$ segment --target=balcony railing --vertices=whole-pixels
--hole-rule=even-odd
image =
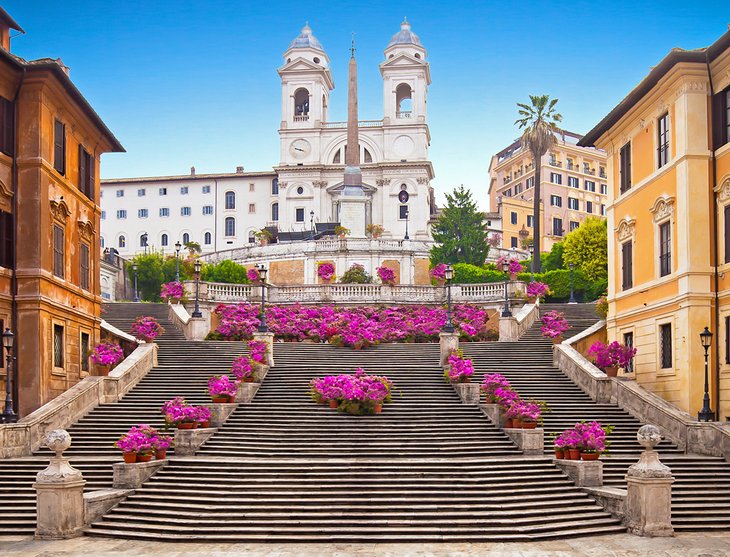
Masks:
[[[604,169],[600,169],[599,172],[599,177],[603,178],[607,178],[607,175],[605,170]]]
[[[396,113],[396,118],[399,119],[408,119],[412,118],[412,111],[401,111]]]
[[[358,127],[363,128],[383,127],[383,120],[365,120],[358,122]],[[342,122],[324,122],[321,124],[323,128],[328,129],[339,129],[347,127],[347,122],[346,121]]]
[[[589,168],[584,168],[583,172],[586,174],[593,176],[595,176],[596,172],[596,171]]]
[[[562,162],[560,161],[554,160],[550,160],[549,163],[552,166],[560,168],[562,167]]]
[[[307,122],[309,119],[309,115],[307,114],[303,115],[298,115],[294,116],[294,122]]]

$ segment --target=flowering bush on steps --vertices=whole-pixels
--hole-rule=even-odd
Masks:
[[[335,406],[341,411],[355,415],[366,415],[379,413],[379,407],[392,400],[393,383],[385,376],[369,375],[362,368],[358,368],[354,374],[344,374],[311,379],[309,387],[309,394],[316,403],[330,403]]]
[[[565,430],[555,437],[554,445],[556,450],[567,450],[571,449],[580,451],[581,454],[607,454],[611,442],[606,439],[614,429],[612,425],[603,426],[597,421],[582,421],[575,424],[573,428]]]
[[[165,417],[165,427],[166,429],[172,426],[177,426],[181,423],[202,423],[208,421],[212,415],[207,407],[190,405],[183,397],[176,397],[171,400],[167,401],[162,405],[161,410]]]
[[[469,382],[474,373],[472,361],[463,357],[463,352],[460,350],[455,350],[448,356],[446,369],[444,372],[444,376],[446,380],[456,383],[462,383]]]
[[[146,342],[153,342],[156,337],[164,333],[164,329],[154,317],[148,316],[138,317],[132,325],[130,329],[130,333],[137,338]]]
[[[494,397],[495,403],[499,405],[502,410],[506,412],[507,409],[511,407],[513,403],[520,399],[518,393],[510,388],[501,387],[497,387],[494,392]]]
[[[636,349],[620,343],[616,340],[607,345],[599,341],[591,345],[588,351],[589,355],[593,356],[595,364],[599,367],[603,369],[610,367],[626,368],[630,363],[636,353]]]
[[[546,338],[554,339],[562,337],[563,333],[571,328],[564,316],[563,312],[559,312],[556,310],[548,312],[542,317],[542,324],[541,329],[542,335]]]
[[[376,270],[378,276],[382,283],[382,284],[386,285],[391,286],[395,285],[396,278],[395,273],[391,268],[383,266],[379,266]]]
[[[544,297],[552,293],[551,292],[548,285],[541,282],[534,281],[527,284],[526,293],[528,298],[542,299]]]
[[[120,449],[123,453],[134,453],[141,456],[160,451],[163,452],[169,449],[172,443],[172,439],[168,436],[162,435],[153,427],[147,424],[141,424],[132,428],[119,439],[115,442],[115,446]]]
[[[115,366],[124,359],[124,353],[122,349],[118,344],[111,342],[105,342],[97,345],[94,349],[91,356],[91,360],[95,363],[102,366]]]
[[[229,400],[236,395],[239,382],[231,380],[229,376],[224,375],[209,377],[207,390],[208,394],[214,399],[224,397]]]
[[[317,342],[325,341],[335,345],[361,348],[385,342],[436,342],[446,320],[446,311],[445,307],[421,306],[393,307],[369,307],[347,308],[332,306],[314,306],[295,305],[291,306],[268,306],[266,313],[268,326],[278,339],[293,341],[311,340]],[[213,339],[236,340],[251,339],[259,323],[259,306],[252,304],[242,304],[228,305],[222,304],[216,307],[215,312],[219,319],[218,328],[208,337]],[[487,326],[488,312],[482,308],[466,305],[458,305],[453,308],[453,321],[462,341],[488,340],[490,336]]]
[[[433,280],[437,282],[441,282],[442,283],[446,281],[446,272],[447,264],[439,263],[433,267],[430,271],[430,275]]]
[[[317,275],[324,281],[330,281],[334,279],[335,275],[335,267],[333,263],[327,262],[317,262]]]
[[[485,395],[487,403],[498,403],[498,399],[496,393],[496,389],[506,389],[511,390],[511,386],[508,380],[503,375],[496,373],[491,374],[485,374],[481,385],[480,389]]]
[[[236,379],[239,381],[253,380],[253,374],[254,376],[252,361],[250,357],[243,355],[234,359],[233,361],[231,370]]]
[[[517,399],[513,402],[506,412],[506,417],[519,420],[525,422],[534,422],[541,425],[543,421],[542,412],[543,403],[535,401],[525,401]]]
[[[184,285],[180,282],[174,281],[162,284],[161,289],[160,296],[163,300],[167,301],[174,300],[179,300],[183,299],[184,295]]]
[[[266,357],[269,351],[268,343],[261,341],[251,340],[247,344],[249,351],[249,355],[252,360],[260,363],[265,364],[267,360]]]

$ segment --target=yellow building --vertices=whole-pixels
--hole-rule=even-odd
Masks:
[[[526,200],[519,197],[505,197],[499,196],[496,202],[497,213],[501,223],[502,247],[512,249],[527,249],[525,242],[532,239],[533,233],[533,204],[532,200]]]
[[[640,384],[694,415],[701,409],[704,389],[704,352],[699,335],[706,325],[713,334],[710,356],[710,405],[722,421],[730,417],[730,31],[708,48],[693,51],[674,49],[578,144],[606,149],[609,187],[608,215],[609,311],[607,322],[608,338],[631,343],[637,348],[633,375]]]

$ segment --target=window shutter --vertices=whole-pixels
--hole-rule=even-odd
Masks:
[[[54,162],[53,160],[54,167],[59,173],[64,174],[65,172],[65,125],[56,119],[54,127]]]
[[[713,149],[719,149],[724,143],[724,108],[725,110],[724,103],[725,92],[720,92],[722,93],[715,94],[712,99],[712,135]]]
[[[78,187],[81,192],[88,197],[87,188],[87,160],[86,153],[82,145],[79,145],[78,150]]]
[[[726,205],[724,208],[724,262],[726,263],[730,262],[730,205]]]
[[[88,183],[88,198],[93,201],[95,200],[95,157],[92,153],[87,153]]]
[[[15,135],[14,124],[14,103],[4,98],[0,98],[0,118],[3,120],[0,123],[0,150],[6,154],[12,156],[14,151],[14,139]]]

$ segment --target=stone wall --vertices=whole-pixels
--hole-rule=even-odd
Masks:
[[[269,266],[269,275],[266,282],[282,285],[290,285],[303,284],[305,276],[304,271],[304,265],[305,263],[303,259],[293,259],[289,260],[272,261]]]

